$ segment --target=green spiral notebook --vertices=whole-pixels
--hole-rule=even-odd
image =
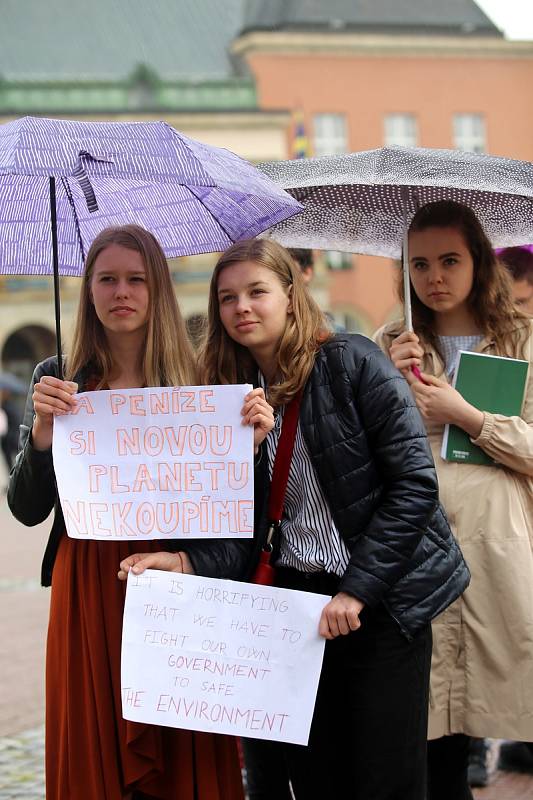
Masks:
[[[460,350],[458,354],[454,375],[453,385],[468,402],[480,410],[510,416],[520,415],[524,398],[529,366],[527,361]],[[472,443],[468,434],[454,425],[445,425],[441,454],[444,460],[473,464],[490,465],[495,462],[483,450]]]

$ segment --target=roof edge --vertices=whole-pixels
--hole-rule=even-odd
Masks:
[[[483,36],[473,37],[462,37],[451,35],[443,35],[427,37],[405,33],[391,36],[384,33],[333,31],[324,32],[288,31],[269,32],[268,31],[243,33],[232,41],[231,49],[236,55],[243,56],[256,52],[282,53],[295,55],[326,54],[381,55],[388,54],[445,56],[492,57],[533,57],[533,41],[508,40],[502,37]]]

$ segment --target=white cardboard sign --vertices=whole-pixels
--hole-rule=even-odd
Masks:
[[[129,575],[124,615],[122,646],[122,706],[124,719],[173,727],[303,744],[307,744],[323,657],[325,641],[317,632],[322,609],[330,599],[326,596],[259,585],[151,570],[139,576]]]
[[[78,393],[76,411],[54,419],[53,458],[59,496],[68,534],[72,538],[106,540],[253,537],[253,428],[242,424],[241,411],[245,395],[253,388],[248,385],[132,389]]]

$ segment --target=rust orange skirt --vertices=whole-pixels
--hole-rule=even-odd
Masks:
[[[140,549],[138,543],[70,540],[65,534],[61,542],[54,567],[47,649],[46,688],[46,800],[119,800],[133,791],[164,800],[242,800],[243,796],[236,740],[230,737],[124,721],[121,712],[120,669],[122,623],[125,587],[116,577],[120,560]],[[142,542],[146,551],[162,549],[161,542]]]

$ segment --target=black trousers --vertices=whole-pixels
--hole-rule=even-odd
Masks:
[[[473,796],[468,784],[467,778],[470,737],[462,734],[454,734],[428,742],[428,800],[473,800]]]
[[[331,798],[346,800],[426,800],[426,761],[427,718],[431,648],[431,630],[429,625],[412,642],[407,639],[383,607],[363,609],[360,630],[326,643],[324,660],[308,746],[266,743],[255,740],[243,740],[246,765],[249,777],[250,800],[284,800],[288,796],[287,775],[290,779],[296,800],[325,800]],[[279,583],[287,587],[332,593],[336,591],[336,580],[330,576],[303,576],[283,569]],[[261,774],[267,778],[261,783]]]

